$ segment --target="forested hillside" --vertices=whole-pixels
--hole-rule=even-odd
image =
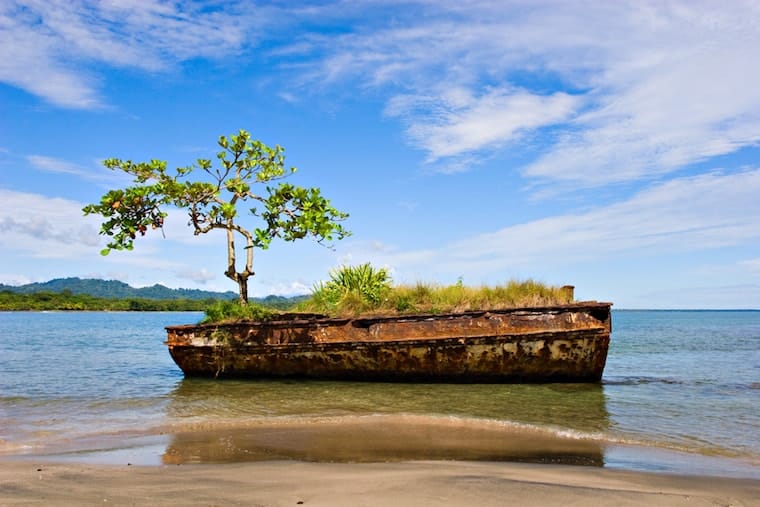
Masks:
[[[202,311],[219,300],[236,300],[238,296],[233,292],[215,292],[190,289],[172,289],[157,284],[151,287],[135,288],[121,281],[92,279],[64,278],[42,283],[35,283],[19,286],[11,286],[0,284],[0,310],[76,310],[187,311]],[[251,298],[251,303],[259,304],[270,308],[288,310],[307,296],[286,297],[270,295],[264,298]]]
[[[74,295],[88,295],[99,298],[120,299],[139,298],[143,299],[164,300],[186,299],[191,300],[220,299],[233,299],[237,297],[236,292],[229,291],[224,293],[191,289],[171,289],[159,284],[148,287],[136,288],[118,280],[84,279],[74,277],[68,278],[55,279],[41,283],[34,283],[18,286],[11,286],[0,284],[0,291],[8,291],[20,294],[33,294],[42,292],[53,293],[60,293],[67,291]]]

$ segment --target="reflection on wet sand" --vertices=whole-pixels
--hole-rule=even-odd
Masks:
[[[181,382],[173,394],[167,413],[173,427],[173,435],[162,458],[165,463],[214,463],[290,459],[307,461],[358,462],[417,460],[458,460],[515,461],[603,466],[604,442],[594,437],[610,426],[601,385],[520,385],[390,384],[340,382],[252,381],[214,381],[188,379]]]
[[[533,429],[506,427],[491,423],[480,424],[477,420],[460,419],[455,421],[418,416],[380,416],[358,417],[349,416],[324,420],[300,421],[296,423],[274,424],[265,423],[251,427],[177,434],[173,436],[162,458],[165,464],[192,463],[218,463],[288,459],[323,462],[377,462],[421,460],[514,461],[603,466],[603,444],[595,440],[559,437],[555,434]]]

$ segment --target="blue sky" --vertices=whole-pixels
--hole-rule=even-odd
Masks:
[[[352,215],[344,225],[354,233],[331,250],[310,242],[274,244],[268,251],[256,251],[251,295],[304,293],[335,266],[368,262],[391,269],[395,282],[497,284],[516,277],[576,286],[577,298],[613,301],[618,308],[760,308],[760,47],[760,4],[751,1],[713,2],[421,1],[251,2],[4,0],[0,12],[0,283],[18,284],[69,276],[119,279],[136,286],[160,283],[173,287],[236,290],[226,277],[224,235],[193,237],[180,210],[170,213],[164,232],[140,238],[134,251],[99,256],[104,242],[96,217],[82,217],[81,206],[130,181],[102,167],[101,161],[110,156],[140,161],[158,158],[180,167],[215,154],[217,136],[245,129],[264,142],[285,146],[288,164],[299,168],[291,183],[319,187],[336,207]]]

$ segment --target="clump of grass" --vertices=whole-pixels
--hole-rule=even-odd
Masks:
[[[532,307],[570,303],[573,299],[572,292],[563,287],[548,286],[530,279],[522,281],[512,280],[503,285],[474,287],[465,286],[461,279],[455,284],[446,286],[418,283],[414,285],[391,286],[387,270],[373,268],[368,264],[355,267],[343,267],[332,272],[330,281],[315,285],[311,298],[300,304],[298,310],[310,311],[337,316],[349,316],[363,313],[380,314],[441,313],[457,313],[474,310],[492,310],[519,307]]]
[[[377,269],[367,263],[357,266],[344,266],[330,272],[330,279],[325,282],[320,282],[314,286],[311,298],[301,305],[299,305],[299,309],[331,314],[355,314],[370,311],[374,308],[381,306],[391,288],[391,279],[386,269]]]
[[[476,310],[490,310],[510,308],[521,306],[532,307],[568,303],[572,302],[572,297],[566,289],[546,285],[529,279],[524,281],[512,280],[503,285],[472,287],[459,283],[447,286],[419,284],[412,286],[397,286],[389,293],[388,306],[405,313],[424,312],[457,313]]]
[[[206,308],[204,317],[200,324],[208,323],[225,322],[241,320],[270,320],[279,314],[277,311],[254,304],[241,305],[239,301],[217,301]]]

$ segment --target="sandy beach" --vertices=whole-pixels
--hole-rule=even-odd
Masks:
[[[760,506],[760,449],[756,436],[760,422],[757,411],[756,338],[760,314],[750,312],[619,312],[616,339],[602,385],[549,384],[399,384],[271,380],[217,382],[183,377],[166,354],[161,326],[186,315],[135,313],[63,313],[55,314],[11,314],[2,323],[0,369],[0,506],[34,505],[361,506],[409,505],[744,506]],[[101,330],[121,329],[119,340]]]
[[[121,466],[70,464],[7,460],[0,462],[0,505],[177,505],[336,506],[435,505],[500,506],[504,505],[543,506],[559,505],[606,506],[760,506],[760,481],[752,480],[656,474],[583,467],[505,463],[454,462],[450,461],[356,464],[289,462],[261,462],[212,465]]]

